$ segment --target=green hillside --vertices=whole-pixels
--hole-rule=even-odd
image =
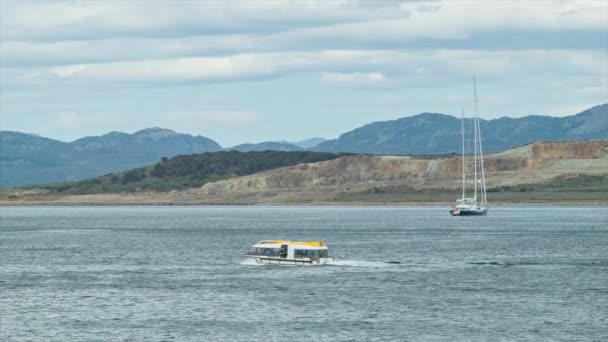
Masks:
[[[334,159],[346,155],[320,152],[298,151],[289,152],[277,151],[244,152],[232,151],[223,151],[179,156],[171,158],[163,158],[158,164],[133,169],[119,173],[112,173],[91,179],[81,181],[57,183],[33,186],[29,188],[46,189],[52,193],[63,194],[88,194],[130,192],[137,191],[165,191],[178,190],[202,186],[206,183],[232,177],[252,174],[272,169],[304,163],[310,163]]]

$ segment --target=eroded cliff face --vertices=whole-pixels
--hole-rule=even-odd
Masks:
[[[531,157],[538,159],[596,159],[604,157],[605,158],[608,154],[608,147],[607,140],[583,142],[571,142],[567,143],[557,142],[544,142],[533,144],[531,147]]]
[[[589,159],[606,158],[608,155],[608,140],[593,140],[589,141],[570,141],[548,142],[539,142],[507,150],[500,153],[494,154],[494,156],[504,158],[514,158],[516,157],[538,159]]]
[[[380,186],[396,186],[405,189],[448,189],[460,187],[462,160],[459,156],[430,158],[426,157],[355,155],[317,163],[293,166],[207,184],[200,189],[199,193],[203,196],[260,192],[293,191],[302,191],[309,192],[322,191],[329,192],[353,188],[363,190]],[[556,176],[572,174],[599,174],[608,173],[608,139],[583,142],[543,142],[531,144],[496,154],[487,155],[484,162],[488,187],[546,182]],[[466,167],[471,173],[473,163],[468,157]]]

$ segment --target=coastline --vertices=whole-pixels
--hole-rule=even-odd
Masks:
[[[444,206],[449,207],[454,201],[293,201],[285,202],[263,201],[208,201],[194,200],[190,201],[170,200],[164,201],[160,200],[130,200],[98,201],[76,200],[50,200],[28,200],[10,201],[0,200],[0,208],[5,207],[25,207],[29,206],[56,207],[72,206],[95,207],[128,206],[188,206],[192,207],[239,206],[266,206],[289,207],[300,206],[307,207],[322,206],[353,207],[380,207],[387,206],[396,207],[419,206]],[[608,206],[608,199],[605,200],[559,200],[555,201],[539,200],[532,200],[490,201],[489,207],[518,206]]]

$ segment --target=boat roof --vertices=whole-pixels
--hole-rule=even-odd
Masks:
[[[276,245],[297,245],[301,246],[318,247],[326,247],[325,243],[321,241],[302,241],[282,240],[261,240],[263,241],[259,241],[256,245],[265,245],[269,244]]]

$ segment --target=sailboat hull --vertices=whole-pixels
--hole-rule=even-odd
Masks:
[[[487,215],[488,209],[488,208],[454,208],[450,210],[450,214],[454,216],[483,216]]]

